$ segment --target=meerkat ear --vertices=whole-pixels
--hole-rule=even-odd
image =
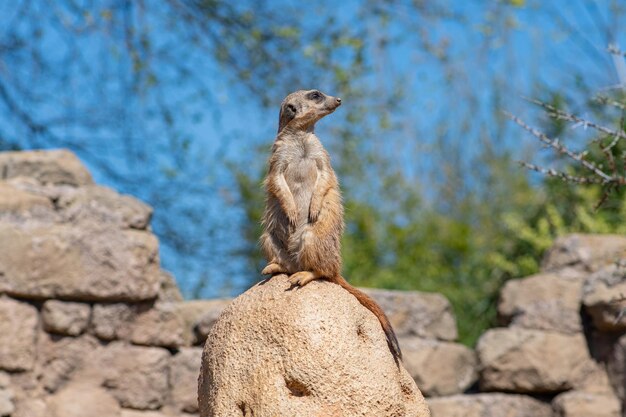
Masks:
[[[290,103],[285,106],[285,117],[289,119],[293,119],[294,118],[297,111],[296,106]]]
[[[280,132],[295,116],[297,112],[296,106],[290,103],[285,103],[281,108],[279,119],[279,125],[278,132]]]

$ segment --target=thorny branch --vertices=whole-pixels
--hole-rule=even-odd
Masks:
[[[618,130],[610,128],[560,109],[541,101],[533,99],[525,99],[542,107],[552,118],[572,123],[574,127],[579,126],[588,127],[601,133],[601,137],[592,140],[589,144],[597,144],[604,157],[604,163],[599,165],[587,159],[589,149],[579,152],[575,152],[571,150],[557,138],[553,139],[541,131],[528,125],[518,117],[505,111],[506,116],[559,155],[564,155],[586,170],[588,175],[574,175],[550,168],[546,168],[526,162],[521,161],[520,164],[527,169],[535,171],[547,176],[558,178],[566,182],[581,184],[597,184],[602,186],[604,192],[596,205],[596,209],[603,205],[608,198],[610,193],[620,187],[626,186],[626,177],[623,173],[626,169],[626,155],[621,155],[616,159],[615,151],[616,147],[621,140],[626,140],[626,133],[623,129],[624,121],[624,115],[621,119]],[[597,97],[596,101],[616,107],[622,111],[626,111],[626,104],[604,97]],[[610,143],[604,142],[610,138]]]
[[[612,176],[606,173],[593,163],[584,159],[586,152],[575,153],[562,144],[558,139],[552,139],[540,131],[527,125],[525,122],[511,113],[505,112],[506,115],[518,125],[526,130],[549,147],[553,149],[558,153],[566,156],[580,164],[585,168],[597,176],[601,178],[603,184],[613,183],[617,183],[621,185],[626,185],[626,178],[622,176]]]

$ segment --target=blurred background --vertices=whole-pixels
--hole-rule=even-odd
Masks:
[[[623,192],[615,191],[596,209],[605,192],[600,185],[578,184],[547,177],[520,167],[519,160],[576,174],[581,168],[542,146],[536,139],[506,117],[506,110],[574,149],[589,149],[589,158],[595,158],[593,143],[603,139],[583,123],[565,123],[524,98],[536,99],[623,131],[626,76],[626,2],[616,0],[386,1],[319,1],[309,4],[297,1],[147,0],[5,0],[0,2],[0,150],[67,147],[77,153],[93,172],[97,182],[139,197],[154,207],[153,229],[160,239],[163,267],[173,272],[187,299],[237,295],[258,280],[262,261],[257,244],[264,198],[261,183],[277,124],[279,103],[290,91],[315,88],[343,98],[343,107],[319,124],[316,132],[330,152],[344,192],[347,228],[343,242],[344,276],[355,285],[442,292],[453,302],[462,342],[471,345],[484,328],[494,324],[496,293],[505,280],[537,272],[541,256],[557,236],[572,232],[624,233],[626,208]],[[625,158],[622,143],[612,150],[620,162]]]

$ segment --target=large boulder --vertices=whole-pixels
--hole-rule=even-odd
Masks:
[[[143,410],[152,410],[161,408],[165,403],[168,391],[168,371],[170,355],[168,351],[162,348],[129,346],[121,342],[113,342],[102,354],[101,365],[104,376],[103,384],[118,401],[122,407]]]
[[[0,290],[17,297],[32,298],[55,298],[90,301],[117,300],[136,301],[156,298],[160,285],[158,241],[150,232],[132,230],[117,230],[104,227],[89,227],[65,224],[27,226],[0,222],[0,272]]]
[[[98,304],[94,305],[91,323],[91,332],[103,340],[128,340],[135,344],[153,346],[159,346],[175,348],[183,346],[198,345],[204,342],[206,335],[219,314],[231,300],[194,300],[179,302],[151,302],[132,304],[120,303]]]
[[[602,331],[613,332],[626,331],[626,267],[625,260],[608,266],[591,275],[585,282],[583,289],[583,303],[586,310],[590,315],[596,328]]]
[[[456,343],[410,337],[404,337],[399,340],[403,355],[403,364],[415,381],[424,395],[428,397],[450,395],[461,393],[470,387],[478,379],[476,354],[470,349],[463,345]]]
[[[286,275],[278,275],[255,286],[233,301],[225,310],[211,330],[204,349],[199,384],[199,407],[201,417],[216,417],[240,415],[262,417],[297,415],[308,416],[429,416],[429,411],[417,386],[401,364],[395,362],[388,348],[384,334],[376,317],[343,288],[327,281],[314,281],[301,288],[291,289]]]
[[[14,394],[11,388],[10,383],[10,379],[9,375],[3,372],[0,372],[0,416],[8,416],[12,414],[15,409],[14,403],[13,402],[14,398]]]
[[[607,367],[611,383],[616,393],[621,400],[622,406],[626,413],[626,334],[624,334],[614,343],[610,352],[608,359]]]
[[[85,303],[67,302],[56,300],[48,300],[43,304],[42,311],[43,329],[49,332],[64,335],[76,336],[82,333],[87,327],[91,313],[91,309],[90,305]]]
[[[53,204],[47,197],[21,190],[14,185],[3,181],[0,184],[0,215],[5,216],[8,214],[22,214],[40,209],[49,211],[53,209]]]
[[[0,152],[0,179],[7,179],[17,177],[32,177],[44,184],[65,184],[74,186],[85,185],[93,183],[92,177],[89,172],[76,156],[72,152],[62,149],[60,150],[5,152]]]
[[[171,359],[169,371],[171,392],[171,400],[173,408],[179,412],[194,413],[198,413],[198,399],[197,395],[198,377],[200,371],[200,367],[202,352],[202,348],[183,348]]]
[[[5,297],[0,297],[0,370],[17,371],[26,371],[32,369],[35,363],[37,351],[36,343],[37,339],[38,315],[36,308],[26,303],[21,302]]]
[[[614,262],[622,258],[626,258],[626,236],[621,235],[601,234],[571,234],[557,239],[554,244],[547,252],[542,262],[542,270],[547,271],[551,271],[569,267],[587,271],[595,271],[606,265]]]
[[[56,205],[66,222],[93,222],[112,225],[122,228],[144,229],[148,227],[152,214],[152,208],[134,197],[120,194],[106,187],[92,185],[83,187],[66,189],[58,196]]]
[[[37,381],[42,384],[46,391],[50,393],[56,392],[78,376],[88,373],[88,379],[96,385],[102,381],[96,363],[99,344],[97,340],[91,336],[87,335],[80,337],[62,337],[43,333],[38,344],[40,366],[36,371]],[[96,372],[88,372],[90,370]]]
[[[578,387],[585,378],[587,373],[594,373],[596,367],[590,357],[584,335],[580,334],[568,335],[560,333],[516,328],[500,328],[489,330],[482,335],[477,345],[477,349],[481,370],[480,386],[484,390],[500,390],[524,393],[546,393],[559,392]]]
[[[571,391],[558,395],[552,402],[554,409],[555,417],[621,417],[619,400],[611,393],[591,393],[580,391]]]
[[[442,294],[413,291],[398,291],[374,289],[361,289],[376,300],[386,313],[398,336],[415,336],[451,341],[456,340],[458,336],[456,322],[450,302]]]
[[[493,393],[489,394],[465,395],[459,395],[429,399],[428,403],[431,409],[432,417],[553,417],[551,408],[549,405],[527,396],[508,394]]]
[[[584,277],[580,272],[570,271],[555,273],[542,273],[524,278],[507,281],[501,291],[498,306],[498,313],[503,324],[510,324],[511,326],[543,330],[552,330],[567,333],[582,332],[582,323],[580,315],[581,296]]]
[[[77,382],[64,388],[47,399],[46,416],[53,417],[82,417],[86,416],[103,417],[120,417],[120,407],[117,401],[111,394],[101,387],[80,382]]]

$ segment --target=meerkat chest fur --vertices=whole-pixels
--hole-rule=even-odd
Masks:
[[[278,149],[278,158],[284,165],[284,173],[286,182],[290,190],[299,209],[298,218],[299,221],[306,221],[313,191],[325,159],[328,155],[318,138],[313,133],[307,132],[300,132],[296,134],[286,135]]]

